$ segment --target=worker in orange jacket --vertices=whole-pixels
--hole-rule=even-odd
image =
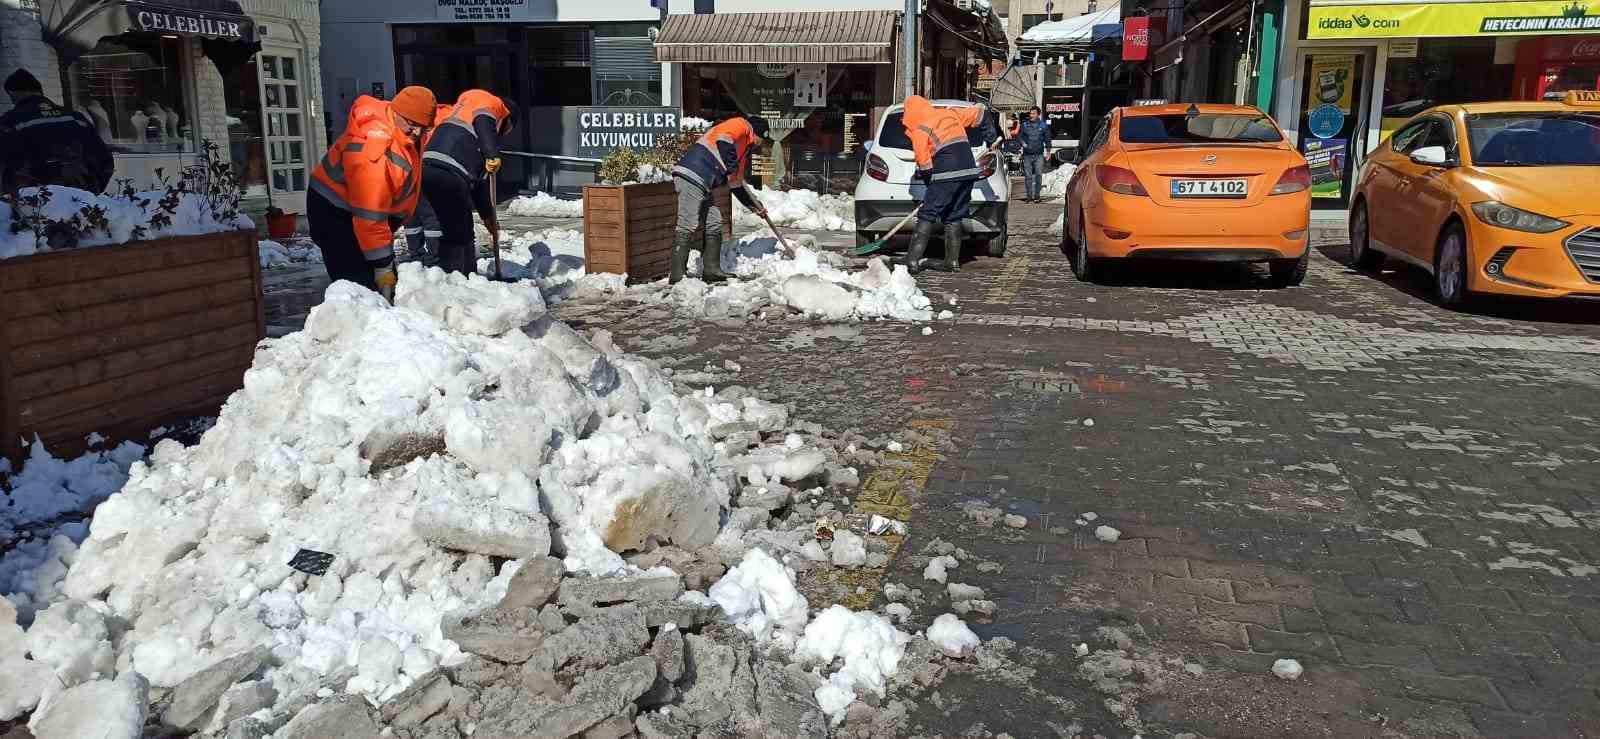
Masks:
[[[475,209],[492,235],[498,233],[497,215],[487,182],[501,169],[500,144],[515,124],[515,103],[478,88],[462,92],[451,111],[431,135],[423,154],[423,191],[440,224],[442,234],[439,242],[440,266],[447,272],[474,274],[477,268],[477,250],[474,237],[472,213]]]
[[[731,118],[714,126],[686,151],[673,170],[678,206],[673,258],[669,279],[673,283],[680,281],[686,272],[689,255],[695,246],[695,234],[703,228],[702,257],[702,278],[709,282],[723,281],[728,277],[721,269],[721,250],[724,219],[731,219],[732,213],[723,213],[711,193],[726,184],[744,206],[761,217],[766,217],[766,209],[744,184],[744,173],[754,153],[769,139],[769,125],[765,119],[753,116]]]
[[[914,275],[922,270],[921,261],[929,242],[940,226],[944,227],[945,245],[943,267],[945,271],[958,271],[963,238],[963,220],[968,216],[973,182],[982,178],[971,148],[966,129],[979,127],[984,121],[988,109],[981,105],[956,108],[935,107],[925,98],[913,94],[905,100],[902,124],[912,144],[919,175],[926,183],[914,237],[905,257],[906,268]]]
[[[437,216],[428,201],[425,193],[419,200],[412,218],[407,221],[403,229],[407,242],[408,257],[412,261],[418,261],[425,267],[439,266],[440,262],[439,243],[442,236],[442,230]],[[440,104],[436,106],[433,128],[423,134],[419,149],[425,152],[434,132],[448,119],[453,110],[454,105]]]
[[[352,281],[374,290],[392,301],[395,283],[393,231],[413,214],[420,194],[420,139],[432,123],[435,106],[434,94],[425,87],[412,86],[402,89],[391,102],[364,95],[353,103],[345,132],[331,146],[313,172],[307,199],[307,215],[312,237],[320,247],[330,279]]]

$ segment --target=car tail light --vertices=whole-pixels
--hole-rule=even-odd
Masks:
[[[981,178],[986,179],[995,174],[997,166],[997,157],[993,154],[987,154],[980,158],[978,162],[981,172]]]
[[[866,163],[866,174],[873,179],[880,181],[887,182],[889,173],[889,169],[885,160],[875,154],[868,155]]]
[[[1289,194],[1304,191],[1311,187],[1311,179],[1309,168],[1303,164],[1291,168],[1285,171],[1271,191],[1271,195]]]
[[[1102,164],[1096,167],[1096,176],[1101,187],[1108,191],[1125,195],[1148,196],[1148,192],[1142,185],[1133,171],[1124,168]]]

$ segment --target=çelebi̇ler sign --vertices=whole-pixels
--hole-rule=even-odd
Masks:
[[[140,10],[134,14],[134,20],[141,32],[180,34],[233,41],[244,41],[246,30],[243,23],[233,20],[214,19],[206,16],[148,10]]]
[[[652,148],[658,136],[680,132],[681,111],[676,108],[650,107],[635,108],[615,107],[585,107],[578,110],[577,145],[577,157],[602,158],[613,150],[624,147],[639,151]]]
[[[1308,39],[1342,39],[1408,37],[1455,37],[1459,36],[1560,34],[1600,32],[1600,0],[1538,0],[1483,2],[1405,2],[1393,3],[1340,0],[1311,0],[1306,34]]]

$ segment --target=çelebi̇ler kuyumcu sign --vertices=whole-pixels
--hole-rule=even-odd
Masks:
[[[235,17],[224,19],[207,17],[202,13],[191,14],[180,10],[173,12],[150,9],[139,9],[131,14],[138,30],[142,32],[185,35],[234,41],[245,40],[248,29]]]
[[[630,108],[624,107],[585,107],[578,110],[576,156],[602,158],[613,150],[626,147],[639,152],[655,146],[657,136],[680,131],[681,110],[677,108],[657,107]]]
[[[1600,0],[1536,0],[1480,2],[1353,2],[1349,0],[1310,0],[1306,33],[1307,39],[1355,39],[1401,37],[1448,37],[1486,35],[1524,35],[1590,33],[1600,32]]]

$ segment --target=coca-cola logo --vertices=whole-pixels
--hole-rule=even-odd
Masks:
[[[1551,42],[1546,54],[1546,59],[1587,59],[1600,58],[1600,39],[1592,38],[1583,38]]]

